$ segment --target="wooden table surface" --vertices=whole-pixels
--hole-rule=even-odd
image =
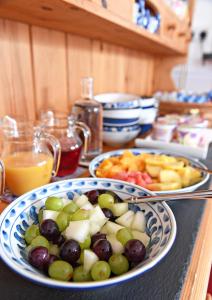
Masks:
[[[209,279],[211,266],[212,262],[212,215],[212,201],[208,200],[206,205],[205,210],[200,226],[199,232],[197,237],[190,264],[186,277],[181,295],[181,300],[204,300],[206,299],[208,283]],[[8,205],[0,200],[0,212]],[[88,170],[80,177],[84,177],[89,175]],[[106,147],[104,150],[106,151],[111,150],[110,148]],[[212,189],[212,183],[211,186]]]

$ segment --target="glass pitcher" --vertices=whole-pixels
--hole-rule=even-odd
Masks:
[[[38,127],[34,127],[32,123],[23,121],[17,121],[13,119],[7,120],[1,124],[3,135],[3,141],[1,159],[3,163],[1,166],[2,170],[1,174],[2,181],[1,188],[3,191],[4,181],[4,172],[5,174],[5,184],[11,193],[18,196],[35,188],[49,183],[52,177],[56,176],[60,160],[61,150],[59,141],[53,136],[44,132]],[[48,145],[51,145],[53,152],[49,151]]]
[[[88,147],[88,143],[90,136],[90,131],[89,127],[82,122],[76,121],[75,117],[71,115],[68,115],[51,111],[47,111],[42,113],[40,117],[43,128],[46,131],[57,137],[60,142],[61,146],[61,158],[57,175],[60,177],[67,176],[74,173],[78,166],[80,159],[82,161],[84,157],[87,153]],[[81,131],[83,136],[84,144],[78,134],[77,130]]]

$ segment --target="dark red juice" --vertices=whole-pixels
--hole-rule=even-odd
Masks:
[[[73,173],[74,173],[77,168],[79,161],[82,149],[82,145],[79,145],[74,148],[70,149],[65,148],[67,149],[61,151],[61,158],[59,168],[57,175],[58,176],[60,177],[69,175]]]

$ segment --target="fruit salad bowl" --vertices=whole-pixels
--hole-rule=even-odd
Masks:
[[[149,237],[149,241],[146,247],[146,254],[144,260],[123,274],[118,276],[113,276],[105,280],[81,282],[67,281],[61,281],[50,278],[43,272],[32,266],[28,261],[26,254],[26,230],[33,224],[38,224],[38,213],[44,206],[48,197],[62,197],[69,204],[80,195],[93,190],[102,191],[112,191],[122,199],[128,198],[131,196],[140,196],[151,195],[151,193],[145,189],[129,183],[117,180],[94,178],[81,178],[79,179],[66,180],[49,184],[36,189],[19,197],[6,208],[1,215],[0,220],[0,254],[3,261],[14,271],[25,278],[39,284],[54,288],[77,289],[92,289],[120,283],[142,275],[146,271],[153,267],[161,261],[171,248],[174,242],[176,234],[176,224],[174,216],[171,210],[165,202],[159,204],[155,203],[144,203],[137,205],[129,204],[127,213],[136,214],[141,211],[145,218],[145,230]],[[75,235],[76,239],[79,237]],[[77,233],[72,231],[73,234]]]

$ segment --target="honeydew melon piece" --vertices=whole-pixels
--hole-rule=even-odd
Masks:
[[[75,202],[76,203],[79,208],[80,206],[80,208],[88,202],[88,197],[85,195],[79,195],[81,196],[76,196],[78,197],[74,198],[73,202],[74,200]]]
[[[110,242],[113,252],[114,253],[120,254],[124,252],[124,248],[122,244],[117,240],[115,235],[113,234],[109,234],[111,235],[107,235],[106,237],[109,242]]]
[[[106,231],[107,234],[116,234],[118,230],[123,229],[121,228],[125,228],[124,227],[117,224],[113,222],[109,221],[108,221],[104,227],[102,229],[101,231],[103,234],[102,230],[105,231]]]
[[[131,225],[131,229],[137,230],[143,232],[145,232],[146,228],[146,220],[144,215],[143,212],[139,211],[136,212]]]
[[[79,242],[79,243],[83,243],[89,234],[90,228],[90,224],[89,220],[82,220],[78,221],[70,221],[69,225],[66,229],[64,233],[66,239],[73,239]]]
[[[43,215],[42,220],[51,219],[55,221],[60,212],[51,210],[43,210]]]
[[[101,227],[106,223],[108,219],[105,216],[102,210],[99,205],[96,205],[94,209],[90,211],[90,219],[89,217],[90,223],[94,223],[99,225]]]
[[[149,243],[150,239],[150,238],[146,233],[134,230],[132,232],[134,238],[137,239],[143,243],[145,247],[147,247]]]
[[[126,203],[114,203],[111,207],[111,209],[113,213],[114,216],[118,217],[122,215],[128,211],[128,204]]]
[[[81,205],[81,209],[90,210],[94,209],[93,205],[88,201],[89,202],[85,203],[82,207]]]
[[[90,227],[89,232],[91,236],[95,234],[101,230],[101,226],[98,224],[94,222],[90,222]]]
[[[95,263],[100,259],[98,257],[93,251],[85,249],[84,251],[83,268],[85,272],[89,272],[94,264]]]
[[[125,227],[131,227],[132,221],[133,223],[134,216],[134,212],[132,211],[127,211],[127,212],[118,218],[116,219],[116,223],[117,223]]]
[[[70,201],[69,199],[64,197],[63,199],[62,197],[63,202],[63,206],[65,206],[70,203],[71,199]]]

